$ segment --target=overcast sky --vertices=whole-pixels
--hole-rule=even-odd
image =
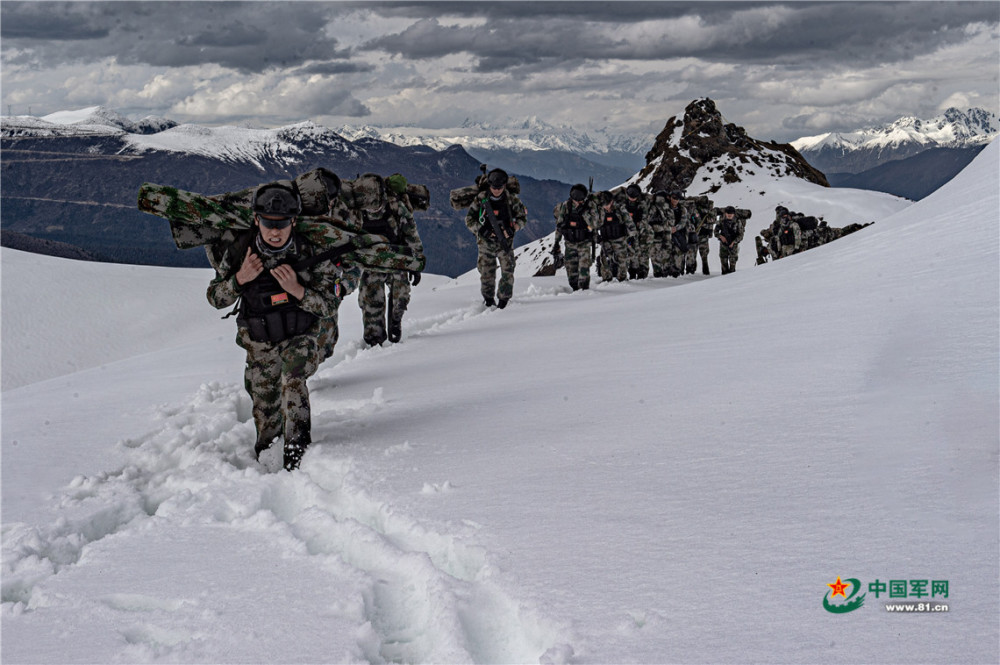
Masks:
[[[135,120],[148,115],[212,125],[235,124],[270,127],[308,120],[334,128],[342,124],[445,128],[465,121],[500,122],[534,116],[549,123],[587,130],[606,128],[616,133],[657,132],[693,98],[713,97],[727,120],[745,126],[755,138],[787,140],[828,131],[849,130],[910,115],[930,117],[950,106],[1000,111],[1000,2],[599,2],[250,2],[4,2],[0,3],[3,113],[42,115],[96,105],[108,106]]]

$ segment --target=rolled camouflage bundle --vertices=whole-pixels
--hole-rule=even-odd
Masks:
[[[212,197],[167,186],[145,182],[140,188],[138,196],[138,210],[168,219],[175,244],[180,250],[232,241],[237,232],[253,228],[253,214],[246,202],[244,192],[229,193],[216,197]],[[400,270],[421,272],[426,260],[411,256],[408,248],[390,244],[383,236],[357,233],[344,227],[344,223],[332,217],[315,216],[308,218],[299,217],[294,229],[319,247],[328,248],[340,247],[353,241],[357,248],[343,256],[344,261],[352,261],[376,270]]]

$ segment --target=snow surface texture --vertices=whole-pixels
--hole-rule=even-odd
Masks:
[[[39,310],[64,312],[63,326],[84,330],[73,351],[89,369],[31,382],[2,392],[3,662],[504,662],[908,662],[998,662],[998,387],[1000,147],[994,142],[956,179],[929,197],[849,237],[779,262],[753,268],[752,242],[735,274],[597,285],[589,292],[569,293],[564,277],[519,278],[507,310],[483,310],[474,274],[452,280],[428,275],[415,290],[401,344],[368,350],[360,342],[360,313],[352,297],[341,308],[342,336],[336,352],[312,380],[314,444],[297,473],[280,472],[276,450],[259,465],[252,460],[253,426],[234,334],[202,300],[206,271],[136,268],[134,278],[100,266],[3,251],[4,361],[53,325]],[[949,580],[948,613],[898,615],[885,611],[885,595],[848,614],[830,614],[821,603],[837,577],[863,580]],[[106,286],[93,301],[147,299],[133,323],[95,306],[81,319],[66,285],[89,282]],[[165,328],[180,336],[141,353],[119,345],[122,327],[140,337]],[[188,300],[150,293],[162,281]]]

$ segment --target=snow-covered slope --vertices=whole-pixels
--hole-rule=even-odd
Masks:
[[[3,662],[541,662],[545,663],[670,662],[998,662],[1000,639],[998,541],[998,389],[1000,148],[994,142],[964,172],[933,195],[844,239],[766,266],[750,267],[745,256],[734,275],[644,280],[569,294],[564,277],[517,279],[514,301],[504,311],[482,310],[476,277],[426,278],[415,288],[400,345],[363,349],[356,300],[343,304],[338,351],[311,380],[314,443],[297,473],[271,472],[252,460],[253,426],[232,331],[153,351],[2,393]],[[29,343],[38,307],[68,312],[63,326],[109,332],[121,323],[96,305],[88,318],[71,317],[64,289],[37,290],[42,273],[56,271],[66,284],[80,278],[79,263],[24,265],[12,280],[4,260],[3,319]],[[169,327],[219,316],[199,296],[188,308],[146,306],[140,314]],[[823,608],[837,579],[858,580],[866,599],[858,610],[838,616]],[[898,601],[950,610],[900,615],[884,607]],[[956,243],[950,223],[957,214],[976,243]],[[904,581],[905,599],[876,592],[893,580]],[[76,349],[81,356],[99,356],[100,335]],[[156,276],[184,291],[184,270]],[[939,582],[934,596],[914,595],[922,580]],[[121,292],[148,283],[107,278]],[[80,294],[103,306],[109,293]]]

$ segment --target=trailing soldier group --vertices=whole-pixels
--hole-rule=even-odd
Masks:
[[[862,224],[856,223],[840,228],[829,226],[825,220],[789,210],[786,206],[778,205],[775,209],[775,219],[769,227],[761,230],[755,240],[757,252],[757,265],[811,249],[832,241],[870,225],[872,222]]]

